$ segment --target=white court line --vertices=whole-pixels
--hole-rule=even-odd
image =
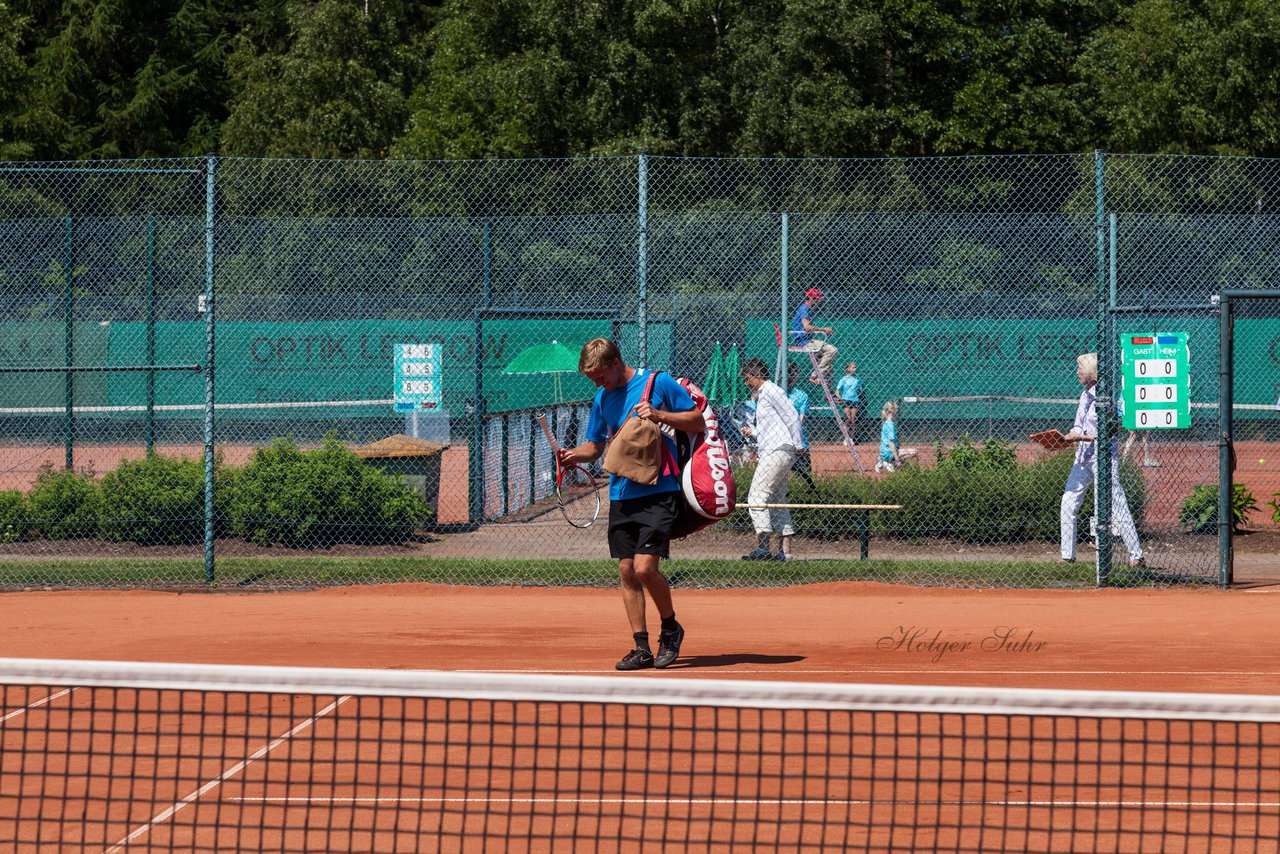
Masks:
[[[0,717],[0,723],[2,723],[39,707],[47,704],[61,697],[71,693],[76,689],[70,688],[59,691],[31,704]]]
[[[107,850],[107,854],[121,850],[135,839],[149,832],[151,828],[165,821],[209,791],[219,786],[258,759],[264,756],[299,732],[313,725],[318,719],[327,715],[352,698],[344,695],[316,714],[294,727],[286,733],[263,747],[247,758],[230,767],[218,777],[211,780],[196,790],[153,817],[149,822],[134,829],[130,834]]]
[[[710,669],[719,669],[726,674],[772,674],[784,676],[792,674],[854,675],[867,674],[896,675],[902,674],[913,675],[1091,675],[1118,676],[1143,675],[1180,676],[1269,676],[1280,675],[1280,670],[1204,670],[1190,671],[1168,670],[1022,670],[1002,669],[986,670],[953,668],[941,669],[797,669],[780,667],[771,669],[741,669],[730,665],[705,666],[668,669],[663,672],[664,677],[678,676],[687,671],[701,671],[696,674],[683,674],[700,676],[713,675],[700,672]],[[504,668],[500,669],[471,669],[448,671],[462,673],[515,673],[560,674],[615,673],[615,668],[601,669],[585,668],[579,669]]]
[[[416,798],[238,797],[227,799],[231,802],[260,804],[295,803],[311,805],[338,804],[455,804],[464,803],[487,804],[512,804],[655,805],[797,805],[804,806],[863,805],[1039,807],[1158,808],[1280,808],[1280,802],[1212,801],[1109,801],[1063,800],[1047,801],[1003,800],[978,801],[831,799],[686,798],[643,798],[488,797]]]

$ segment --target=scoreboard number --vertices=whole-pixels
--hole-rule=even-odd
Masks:
[[[1177,362],[1173,359],[1141,359],[1135,361],[1135,373],[1138,378],[1173,378],[1177,376]]]
[[[1137,423],[1140,428],[1175,428],[1179,426],[1178,411],[1174,409],[1145,409],[1136,412]]]
[[[1141,403],[1174,403],[1178,401],[1178,386],[1173,384],[1146,384],[1144,385],[1136,385],[1134,389],[1136,402]]]
[[[426,396],[434,394],[434,383],[430,380],[405,380],[402,385],[402,393],[405,395],[420,395]]]

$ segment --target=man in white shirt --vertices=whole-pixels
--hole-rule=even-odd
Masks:
[[[799,416],[784,390],[770,381],[767,367],[761,358],[751,358],[742,365],[741,375],[756,404],[754,425],[744,427],[744,433],[756,439],[758,464],[748,493],[748,504],[785,504],[790,474],[802,443]],[[789,511],[785,508],[759,508],[749,510],[758,539],[758,547],[742,558],[746,560],[788,560],[792,558],[791,541],[795,532]],[[775,554],[770,549],[771,536],[776,533],[779,540],[779,551]]]

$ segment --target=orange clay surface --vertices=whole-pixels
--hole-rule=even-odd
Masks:
[[[675,590],[676,613],[689,632],[679,661],[661,674],[674,677],[1279,694],[1280,586],[1264,584],[1236,590],[941,590],[866,583],[836,583],[767,590]],[[617,591],[589,589],[471,588],[411,584],[269,593],[180,593],[145,591],[31,591],[0,594],[0,649],[6,657],[95,659],[408,669],[476,670],[607,674],[632,642]],[[659,621],[649,607],[650,629],[656,639]],[[617,678],[646,678],[652,671]]]
[[[723,716],[702,708],[697,740],[686,744],[692,723],[637,709],[635,722],[611,706],[594,731],[648,747],[638,757],[572,741],[540,752],[527,740],[511,747],[511,733],[531,731],[528,720],[498,716],[542,714],[540,705],[467,706],[476,718],[448,730],[454,741],[429,741],[417,706],[388,725],[342,710],[285,707],[266,732],[247,732],[251,745],[288,743],[281,756],[316,754],[321,771],[251,759],[231,766],[184,757],[157,783],[75,777],[59,795],[68,740],[61,729],[27,743],[20,728],[4,739],[4,748],[25,756],[31,772],[17,782],[0,780],[0,836],[25,853],[80,840],[99,850],[153,846],[186,850],[476,850],[489,844],[533,851],[795,850],[801,847],[906,851],[934,847],[971,850],[1194,850],[1212,834],[1222,843],[1275,839],[1280,827],[1269,795],[1235,797],[1207,767],[1187,770],[1189,798],[1214,798],[1213,809],[1189,809],[1160,791],[1135,804],[1117,783],[1066,784],[1083,766],[1032,763],[1008,781],[996,777],[1006,765],[967,760],[972,745],[939,735],[932,717],[921,723],[921,738],[894,739],[873,729],[877,716],[832,719],[801,741],[790,730],[813,717],[734,716],[735,726],[717,735]],[[689,629],[682,657],[662,675],[686,679],[728,678],[1280,694],[1276,585],[1230,590],[961,591],[837,583],[770,590],[676,590],[677,614]],[[0,593],[0,648],[5,656],[414,669],[608,673],[619,679],[644,679],[659,671],[616,675],[611,666],[631,641],[616,590],[394,586],[255,594],[92,591]],[[96,694],[14,694],[14,715],[62,726],[97,705]],[[373,744],[389,732],[406,738],[399,760],[431,778],[421,785],[402,779],[400,765],[357,756],[354,741],[333,741],[343,726]],[[1078,748],[1110,750],[1100,768],[1140,769],[1146,747],[1113,734]],[[151,742],[127,708],[108,716],[125,734],[103,736],[120,749]],[[586,763],[605,796],[549,793]],[[199,742],[215,756],[245,741],[236,731]],[[1008,744],[1027,744],[1029,721],[1010,719]],[[883,759],[835,758],[873,740]],[[1272,756],[1280,731],[1270,726],[1255,736]],[[710,756],[724,779],[689,771]],[[1159,757],[1163,729],[1141,730]],[[1253,768],[1260,758],[1242,748],[1238,761]],[[178,695],[166,693],[162,710],[177,711]],[[448,777],[464,756],[479,764]],[[648,771],[669,754],[674,770]],[[893,783],[900,771],[925,781]],[[342,769],[331,790],[323,774]],[[180,741],[160,738],[164,751]]]

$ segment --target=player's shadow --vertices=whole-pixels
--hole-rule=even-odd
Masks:
[[[711,667],[726,667],[745,664],[768,665],[779,665],[795,663],[805,660],[805,656],[789,655],[771,655],[747,653],[736,653],[732,654],[708,655],[696,655],[682,656],[666,669],[672,670],[686,668]]]

